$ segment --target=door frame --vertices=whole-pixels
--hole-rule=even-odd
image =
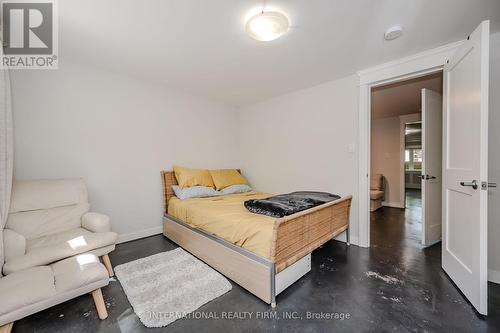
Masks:
[[[359,149],[358,182],[359,201],[358,205],[359,227],[359,232],[358,245],[362,247],[370,247],[370,214],[369,210],[370,204],[369,188],[370,184],[370,169],[371,127],[371,89],[375,87],[419,77],[442,71],[445,63],[449,58],[464,41],[460,41],[455,43],[449,44],[404,58],[390,62],[358,72],[359,80],[359,116],[358,120],[359,132],[358,143]]]

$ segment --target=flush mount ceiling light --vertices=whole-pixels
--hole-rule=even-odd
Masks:
[[[288,31],[289,26],[289,22],[287,17],[282,13],[275,11],[270,11],[266,12],[262,11],[262,12],[255,15],[250,18],[246,23],[246,31],[249,36],[259,41],[271,41],[278,38],[282,35]]]
[[[401,25],[395,25],[386,30],[386,31],[384,35],[385,40],[389,40],[387,41],[393,40],[401,36],[403,32],[403,26]]]

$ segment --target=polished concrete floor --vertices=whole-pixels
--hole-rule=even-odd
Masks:
[[[421,239],[422,228],[421,217],[421,191],[414,189],[406,189],[405,196],[405,202],[406,210],[384,207],[372,213],[371,214],[371,232],[372,242],[378,239],[388,239],[392,242],[397,242],[410,247],[419,246]]]
[[[113,281],[103,290],[110,317],[102,322],[98,318],[90,295],[85,295],[19,321],[14,326],[14,332],[161,332],[252,332],[267,331],[292,332],[500,332],[500,289],[498,285],[490,284],[490,298],[489,303],[491,315],[487,318],[478,315],[441,269],[440,244],[426,249],[420,248],[418,234],[418,199],[409,197],[408,210],[383,208],[372,214],[372,248],[366,249],[347,245],[333,240],[312,254],[312,271],[277,297],[278,306],[276,311],[235,284],[230,292],[198,309],[221,317],[223,313],[239,313],[242,319],[181,319],[162,329],[147,329],[142,325],[133,311],[118,281]],[[157,253],[174,249],[176,245],[159,235],[119,245],[111,255],[112,262],[116,265]],[[336,312],[345,319],[307,318],[308,312],[318,316]],[[243,312],[248,312],[252,319],[244,318]]]

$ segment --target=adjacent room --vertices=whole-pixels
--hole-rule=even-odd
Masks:
[[[442,90],[443,84],[442,71],[436,73],[373,88],[371,94],[371,106],[370,169],[371,173],[370,192],[370,215],[372,232],[385,238],[406,238],[426,246],[434,245],[441,240],[441,204],[440,191],[441,183],[442,139]]]
[[[0,0],[0,333],[49,332],[416,332],[500,332],[500,198],[497,184],[500,180],[500,93],[500,0],[355,0],[351,1],[305,0],[148,0]]]

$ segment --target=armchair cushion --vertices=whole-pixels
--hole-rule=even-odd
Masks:
[[[0,302],[0,315],[7,313],[22,307],[30,305],[52,296],[55,294],[54,278],[50,266],[44,266],[40,267],[32,267],[22,272],[22,274],[14,274],[0,278],[0,293],[2,296],[2,302]]]
[[[62,259],[111,245],[115,244],[117,238],[117,234],[113,232],[94,233],[82,228],[79,228],[62,232],[33,239],[27,240],[26,247],[26,254],[22,256],[6,261],[3,268],[3,272],[7,275],[20,270],[35,266],[49,264]]]
[[[92,254],[87,253],[85,254],[81,254],[74,257],[63,260],[50,265],[54,274],[54,279],[56,282],[56,291],[59,293],[69,291],[79,287],[93,283],[100,280],[108,279],[108,273],[105,267],[100,262],[99,258]]]
[[[1,297],[0,308],[0,326],[14,321],[70,299],[87,293],[107,285],[109,281],[108,272],[95,255],[91,254],[84,254],[66,259],[47,266],[38,266],[16,272],[0,279],[0,293]]]
[[[109,217],[103,214],[92,212],[88,212],[82,216],[82,227],[88,230],[96,233],[107,232],[111,231],[111,226]]]
[[[81,218],[89,209],[89,203],[82,203],[82,204],[46,209],[14,213],[9,213],[6,228],[14,230],[28,239],[38,238],[42,236],[69,230],[81,227]]]
[[[382,199],[384,195],[384,191],[372,190],[370,192],[370,198],[371,200],[375,200]]]
[[[80,204],[79,203],[88,203],[88,196],[85,184],[83,179],[53,179],[49,180],[14,180],[12,188],[11,200],[9,212],[12,213],[61,207]]]
[[[12,230],[8,229],[4,229],[3,236],[4,247],[5,253],[5,260],[10,260],[14,258],[22,256],[25,254],[26,246],[26,240],[24,236]]]

